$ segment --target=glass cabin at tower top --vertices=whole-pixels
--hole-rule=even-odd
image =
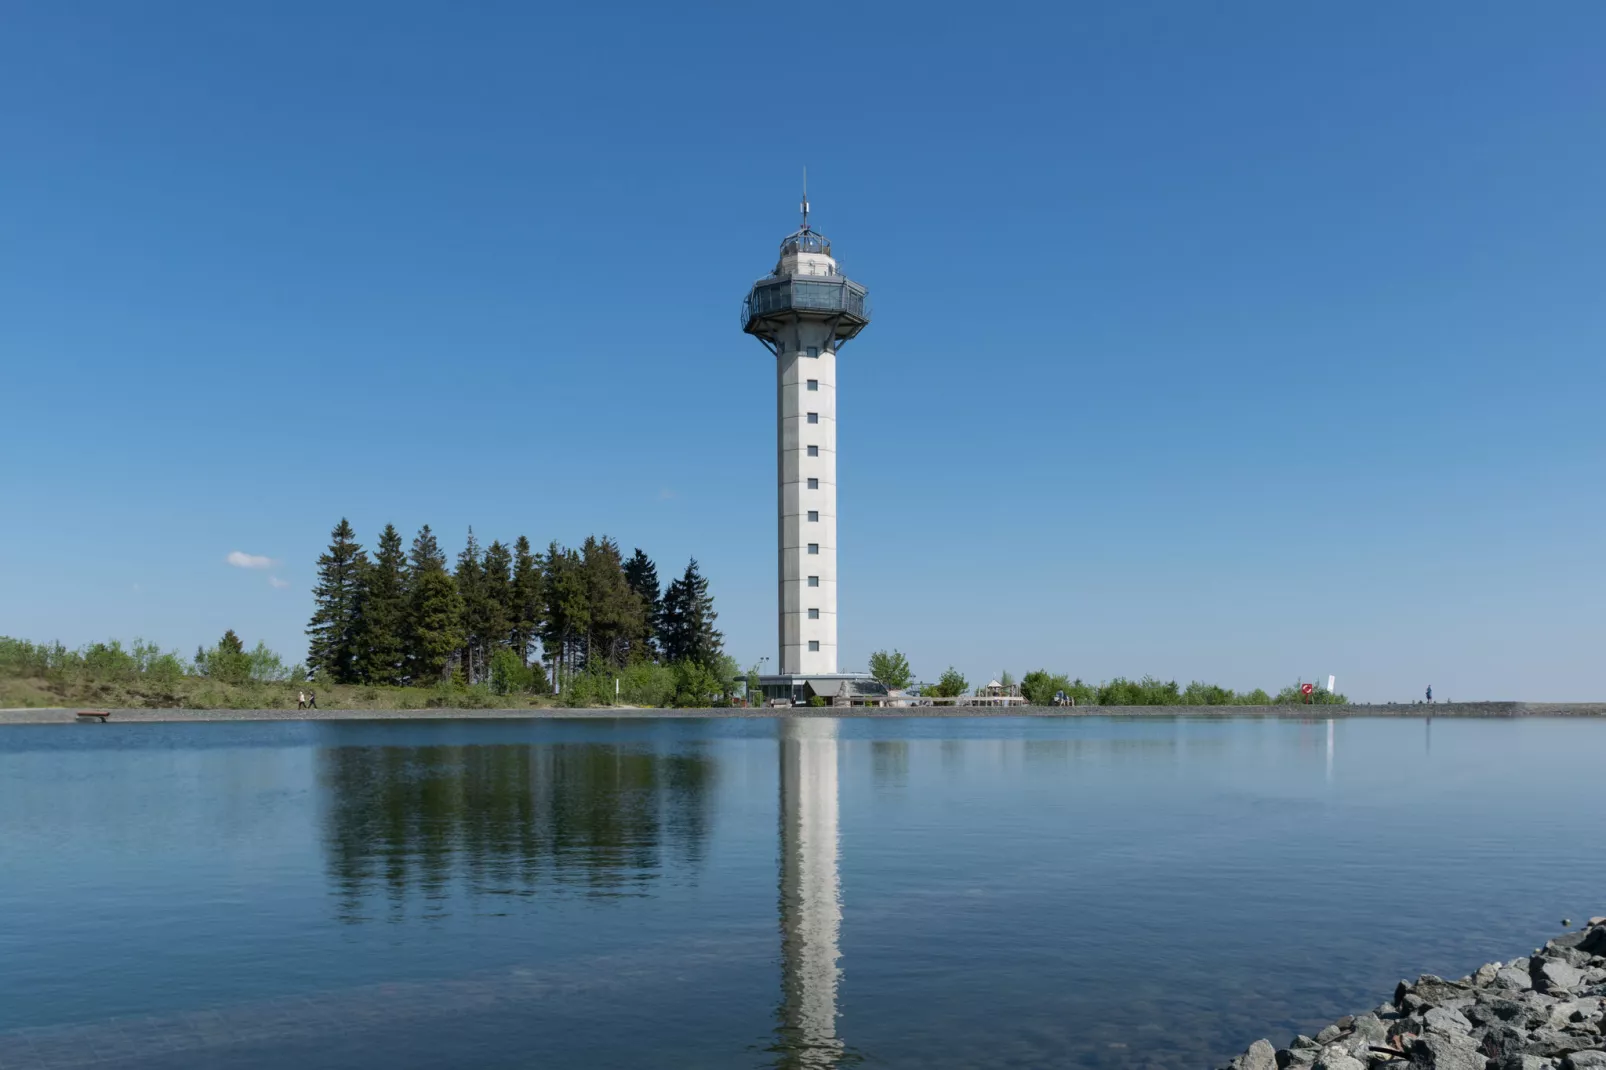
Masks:
[[[870,309],[866,287],[841,274],[832,256],[831,240],[805,225],[782,240],[777,268],[754,284],[741,306],[742,329],[775,351],[781,330],[804,319],[827,324],[834,349],[855,336],[869,323]]]

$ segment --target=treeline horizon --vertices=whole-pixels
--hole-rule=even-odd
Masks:
[[[1118,706],[1148,706],[1181,705],[1205,706],[1314,704],[1323,705],[1346,705],[1350,702],[1343,694],[1316,688],[1307,696],[1298,682],[1283,688],[1274,695],[1260,688],[1243,692],[1195,680],[1182,688],[1176,680],[1164,681],[1150,675],[1135,681],[1122,677],[1092,685],[1066,674],[1040,669],[1025,673],[1018,681],[1006,670],[997,681],[1006,688],[1018,684],[1024,697],[1031,706],[1050,706],[1059,694],[1079,705]],[[873,652],[869,661],[871,676],[891,689],[907,689],[918,684],[906,656],[898,650]],[[962,697],[972,686],[954,666],[949,666],[935,682],[919,683],[920,695],[935,697]]]
[[[552,540],[544,551],[533,551],[529,539],[521,534],[510,546],[497,539],[482,547],[470,526],[465,546],[450,569],[431,527],[423,525],[406,553],[395,525],[386,524],[371,558],[344,517],[332,528],[329,547],[318,559],[313,613],[307,628],[309,674],[332,683],[427,687],[454,681],[471,687],[488,683],[496,693],[545,693],[555,685],[644,665],[681,667],[681,676],[712,676],[717,690],[727,693],[737,670],[724,652],[713,599],[695,558],[691,558],[682,574],[661,589],[655,562],[640,547],[627,559],[613,538],[590,536],[576,549]],[[559,680],[549,680],[543,661],[550,663]]]

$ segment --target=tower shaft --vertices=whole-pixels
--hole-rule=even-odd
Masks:
[[[780,670],[781,674],[837,674],[837,466],[836,357],[828,324],[802,320],[777,352],[778,431],[778,617]]]

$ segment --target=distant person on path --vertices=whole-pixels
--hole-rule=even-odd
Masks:
[[[1431,704],[1433,700],[1433,695],[1431,686],[1428,686],[1426,690],[1426,698],[1427,702]]]
[[[306,695],[304,691],[298,691],[298,703],[297,710],[303,710],[306,706]]]
[[[306,695],[307,707],[309,709],[317,709],[316,702],[315,691],[309,689]]]

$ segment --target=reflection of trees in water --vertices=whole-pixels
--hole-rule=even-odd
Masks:
[[[436,901],[457,880],[476,894],[533,894],[543,885],[611,896],[641,891],[668,865],[700,862],[710,826],[710,791],[715,778],[715,760],[698,751],[662,753],[602,744],[557,744],[531,746],[338,747],[319,751],[319,779],[326,796],[325,841],[327,863],[341,898],[342,916],[358,919],[364,898],[382,890],[398,910],[411,892]]]
[[[872,773],[875,786],[884,789],[906,788],[909,768],[909,743],[903,740],[877,740],[871,742]]]

